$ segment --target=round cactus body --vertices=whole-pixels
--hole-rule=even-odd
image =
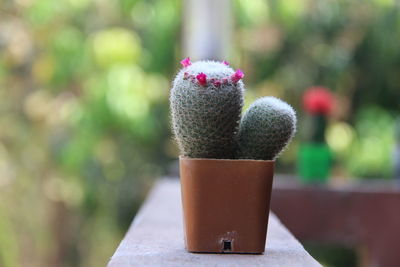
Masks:
[[[274,97],[264,97],[257,100],[253,103],[251,105],[245,113],[241,121],[238,140],[238,158],[244,159],[273,160],[283,151],[294,135],[296,130],[296,121],[297,121],[295,112],[291,106],[279,99]]]
[[[171,90],[170,99],[173,131],[182,154],[185,156],[193,158],[215,158],[228,159],[234,157],[237,143],[237,135],[241,112],[243,104],[243,84],[241,80],[243,74],[240,70],[234,71],[226,62],[202,61],[191,63],[189,59],[186,59],[181,62],[184,67],[180,70],[175,79]]]

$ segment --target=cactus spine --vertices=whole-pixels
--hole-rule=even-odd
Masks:
[[[295,112],[291,106],[279,99],[274,97],[264,97],[255,101],[244,114],[240,126],[238,142],[239,145],[237,157],[243,159],[274,160],[286,147],[294,135],[296,130],[296,117]]]
[[[241,80],[243,74],[240,70],[234,71],[226,62],[206,61],[199,61],[192,64],[189,57],[180,63],[184,66],[179,72],[173,82],[173,86],[171,90],[170,99],[173,131],[182,154],[185,156],[195,158],[212,158],[229,159],[234,158],[236,150],[238,129],[243,102],[243,84]]]

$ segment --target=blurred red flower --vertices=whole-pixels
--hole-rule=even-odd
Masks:
[[[326,115],[330,113],[333,107],[334,102],[334,98],[331,92],[327,88],[319,86],[315,86],[317,87],[311,87],[306,90],[303,96],[303,104],[306,111],[312,114],[321,114]]]

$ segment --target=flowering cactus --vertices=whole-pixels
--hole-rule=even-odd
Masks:
[[[334,98],[331,92],[327,88],[319,86],[314,86],[316,87],[311,87],[306,90],[303,96],[303,104],[305,111],[311,115],[311,123],[308,128],[309,134],[309,141],[316,143],[325,143],[325,132],[327,124],[327,117],[331,112],[333,108],[334,102]]]
[[[233,158],[251,159],[274,160],[287,145],[295,133],[296,127],[296,118],[294,110],[286,103],[276,98],[270,97],[261,98],[251,105],[240,122],[241,111],[243,104],[243,94],[244,88],[242,80],[245,74],[238,68],[235,72],[226,61],[221,62],[211,61],[200,61],[192,64],[188,57],[180,62],[183,67],[176,76],[171,91],[170,99],[173,131],[182,154],[187,157],[202,158],[235,159]]]
[[[215,158],[230,159],[234,158],[237,142],[236,138],[243,104],[243,95],[244,87],[241,80],[244,75],[242,71],[238,70],[234,71],[227,62],[205,61],[199,61],[192,64],[188,57],[180,62],[183,67],[178,73],[175,79],[171,90],[170,99],[173,131],[182,154],[185,156],[195,158]]]
[[[303,96],[303,103],[304,109],[309,115],[305,118],[304,125],[304,135],[305,139],[299,148],[298,159],[298,164],[299,178],[306,183],[323,183],[327,181],[332,164],[332,154],[325,140],[325,133],[327,125],[327,118],[334,106],[334,96],[327,88],[320,86],[313,86],[306,90]]]

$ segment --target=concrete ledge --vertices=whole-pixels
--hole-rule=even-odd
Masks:
[[[280,222],[274,214],[270,216],[268,229],[266,251],[263,255],[206,254],[198,254],[188,253],[184,248],[179,179],[164,179],[157,182],[132,224],[128,232],[112,257],[108,265],[110,267],[147,266],[270,266],[322,266],[306,252],[302,246]]]

